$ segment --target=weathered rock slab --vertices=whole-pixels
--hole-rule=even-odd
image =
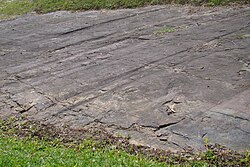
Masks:
[[[127,9],[112,11],[58,12],[41,15],[33,14],[28,14],[12,20],[0,22],[0,117],[7,117],[18,113],[26,116],[31,119],[58,126],[66,125],[73,128],[90,127],[97,127],[101,126],[111,133],[130,137],[131,142],[163,149],[178,150],[192,149],[201,151],[204,147],[204,138],[208,138],[211,143],[218,143],[237,151],[243,151],[250,148],[250,37],[250,8],[214,8],[159,6],[152,6],[138,9]]]

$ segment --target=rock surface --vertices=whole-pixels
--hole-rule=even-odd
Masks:
[[[250,19],[250,8],[206,8],[163,6],[152,6],[138,9],[125,9],[113,11],[59,12],[41,15],[33,14],[24,15],[13,20],[0,22],[0,116],[5,117],[14,114],[22,114],[31,119],[58,126],[67,126],[72,128],[103,127],[115,135],[129,136],[132,143],[140,144],[163,149],[178,150],[192,149],[197,150],[202,150],[204,146],[203,138],[208,138],[210,143],[217,143],[238,151],[243,151],[250,148]]]

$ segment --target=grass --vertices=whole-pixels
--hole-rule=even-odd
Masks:
[[[24,14],[32,11],[33,7],[33,4],[28,0],[16,0],[12,1],[6,0],[0,0],[0,19],[9,18],[9,17]]]
[[[60,136],[62,134],[68,131],[58,131],[51,127],[45,127],[35,123],[27,121],[22,118],[19,119],[13,118],[5,120],[0,120],[0,167],[31,166],[47,166],[45,167],[56,166],[64,167],[70,166],[75,167],[79,166],[84,167],[113,166],[147,166],[162,167],[167,165],[163,162],[159,162],[153,159],[149,159],[142,155],[132,155],[120,149],[118,149],[109,145],[104,141],[95,141],[91,139],[76,140],[70,137],[68,138]]]
[[[164,27],[160,29],[155,31],[154,34],[157,35],[163,35],[167,33],[171,33],[176,31],[176,29],[172,27],[164,26],[166,27]]]
[[[7,167],[16,166],[65,166],[70,166],[74,167],[79,166],[92,166],[96,167],[101,166],[149,166],[162,167],[166,164],[158,162],[126,153],[126,152],[114,149],[102,148],[95,148],[95,143],[91,141],[86,140],[82,142],[79,146],[74,148],[66,147],[55,141],[51,142],[47,142],[43,140],[35,139],[24,138],[8,137],[1,135],[0,138],[0,148],[1,152],[0,157],[0,166],[2,167],[9,166]]]
[[[65,140],[65,138],[59,137],[59,132],[52,128],[46,129],[33,122],[22,121],[11,118],[11,119],[3,121],[0,120],[0,148],[1,152],[0,157],[0,167],[28,166],[74,166],[79,166],[83,167],[91,166],[95,167],[102,166],[122,166],[155,167],[172,166],[172,163],[167,164],[161,161],[157,161],[156,158],[148,157],[142,154],[131,154],[122,149],[110,144],[105,141],[94,141],[93,139],[75,140],[70,138],[70,140]],[[194,162],[199,166],[203,166],[205,163]],[[129,146],[128,147],[133,148]]]
[[[59,130],[52,126],[44,125],[30,121],[24,118],[11,118],[7,120],[0,120],[0,167],[23,166],[150,166],[154,167],[163,166],[192,166],[197,167],[220,166],[250,166],[250,152],[245,151],[245,154],[240,154],[218,146],[210,146],[208,139],[204,140],[207,151],[199,154],[187,153],[179,153],[175,154],[167,151],[151,149],[147,147],[132,145],[128,143],[126,139],[120,138],[115,138],[102,131],[89,131],[77,130],[76,133],[71,129],[65,129]],[[82,136],[84,134],[88,134],[93,136],[87,138]],[[96,134],[100,138],[93,138]]]
[[[80,10],[103,9],[131,8],[140,7],[150,5],[158,5],[174,3],[178,4],[182,4],[205,5],[203,4],[212,5],[226,5],[233,2],[249,4],[250,2],[249,0],[0,0],[0,18],[6,18],[18,15],[25,14],[29,12],[34,11],[38,13],[46,13],[61,10],[67,10],[76,11]]]
[[[250,34],[241,34],[236,38],[241,39],[243,39],[250,38]]]

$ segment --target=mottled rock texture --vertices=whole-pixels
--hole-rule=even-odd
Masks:
[[[160,6],[152,6],[144,8],[110,11],[58,12],[41,15],[35,14],[24,15],[13,20],[0,22],[0,117],[7,117],[14,114],[22,114],[33,120],[40,121],[46,124],[76,128],[102,127],[115,135],[129,136],[131,143],[141,144],[163,149],[178,150],[192,149],[197,150],[202,150],[204,146],[204,138],[208,138],[211,143],[218,143],[238,151],[250,149],[250,8],[215,8]]]

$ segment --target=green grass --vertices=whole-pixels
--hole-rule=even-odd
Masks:
[[[91,141],[86,140],[79,145],[79,147],[70,148],[60,144],[56,141],[52,142],[47,142],[42,140],[34,139],[10,137],[4,136],[0,136],[0,148],[1,152],[0,157],[0,167],[23,166],[61,166],[59,167],[66,166],[83,166],[95,166],[93,167],[102,166],[150,166],[161,167],[165,166],[165,163],[156,162],[148,159],[132,155],[120,150],[104,148],[95,148],[95,144]]]
[[[236,38],[241,39],[243,39],[250,38],[250,34],[241,34]]]
[[[158,5],[174,3],[179,4],[186,4],[201,5],[205,4],[210,5],[226,5],[232,2],[243,3],[250,3],[250,0],[11,0],[13,1],[7,0],[0,0],[0,18],[7,18],[12,16],[24,14],[33,11],[40,13],[46,13],[61,10],[72,10],[72,11],[97,9],[106,9],[129,8],[133,8],[145,6],[150,5]]]
[[[194,153],[177,154],[162,150],[157,150],[146,147],[132,145],[128,143],[126,139],[120,138],[115,138],[101,131],[99,131],[96,137],[94,137],[97,131],[89,131],[79,130],[75,131],[68,129],[62,129],[60,130],[55,127],[48,125],[42,125],[36,122],[29,121],[24,117],[12,117],[6,120],[0,120],[0,167],[25,166],[74,166],[133,166],[150,166],[154,167],[173,166],[197,167],[220,166],[250,166],[250,152],[246,150],[245,154],[239,154],[223,147],[217,146],[210,147],[208,139],[204,140],[207,151],[202,153],[192,154]]]
[[[13,16],[24,14],[29,12],[32,11],[33,7],[33,4],[28,0],[15,0],[11,2],[7,0],[0,0],[0,18],[7,18]]]
[[[160,29],[155,31],[154,34],[157,35],[163,35],[167,33],[171,33],[176,31],[176,29],[172,27],[164,26],[166,27],[164,27]]]

